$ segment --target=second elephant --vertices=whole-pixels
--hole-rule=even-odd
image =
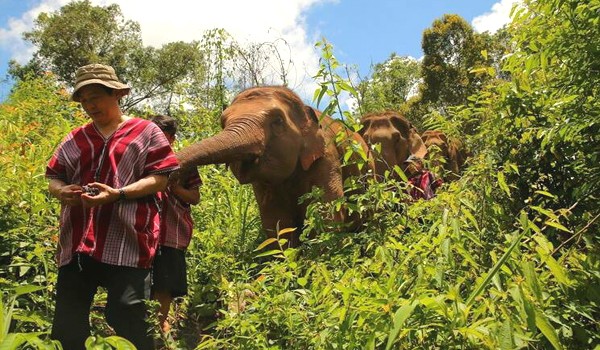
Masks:
[[[379,154],[375,154],[376,175],[382,180],[386,171],[390,171],[391,175],[397,178],[396,172],[392,169],[397,165],[404,170],[404,162],[412,155],[422,158],[426,155],[427,150],[417,131],[409,121],[403,116],[395,112],[389,111],[387,112],[367,114],[361,118],[362,128],[359,132],[367,143],[373,149],[377,143],[381,146]]]

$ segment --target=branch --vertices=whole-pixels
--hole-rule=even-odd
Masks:
[[[597,214],[592,220],[587,223],[585,227],[584,227],[580,230],[574,235],[559,245],[551,254],[552,256],[556,253],[564,246],[577,237],[578,237],[577,242],[578,243],[583,233],[600,217],[600,214]]]

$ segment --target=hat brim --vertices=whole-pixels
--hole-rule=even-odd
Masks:
[[[116,90],[126,90],[125,95],[129,94],[131,89],[128,85],[115,81],[108,81],[100,79],[88,79],[77,84],[74,88],[74,90],[71,96],[71,99],[76,102],[80,102],[79,95],[78,97],[77,93],[80,89],[85,86],[95,84],[99,84],[110,88]]]

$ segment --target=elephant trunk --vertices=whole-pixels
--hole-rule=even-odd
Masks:
[[[182,169],[187,169],[198,166],[210,164],[232,163],[238,161],[249,161],[261,156],[264,150],[264,132],[256,133],[248,132],[236,127],[227,128],[219,133],[182,149],[176,154]]]

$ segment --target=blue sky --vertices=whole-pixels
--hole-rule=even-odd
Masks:
[[[434,20],[448,13],[458,14],[470,23],[476,17],[491,11],[493,5],[500,1],[494,0],[432,0],[428,1],[388,0],[365,1],[355,0],[343,0],[337,3],[326,3],[316,5],[307,12],[309,27],[318,28],[334,45],[338,60],[348,63],[353,63],[358,65],[363,73],[367,72],[372,63],[379,63],[386,60],[393,51],[402,56],[408,55],[417,58],[422,56],[421,43],[422,32],[431,25]]]
[[[313,48],[316,41],[324,36],[334,47],[334,53],[341,63],[357,65],[362,76],[368,74],[371,64],[383,62],[394,52],[404,56],[421,57],[421,36],[424,29],[430,26],[435,19],[447,13],[456,13],[472,24],[477,31],[494,30],[508,21],[508,9],[515,0],[424,0],[420,1],[392,0],[203,0],[196,1],[180,0],[159,1],[154,0],[90,0],[95,5],[119,4],[125,18],[140,22],[144,44],[158,47],[168,42],[199,40],[206,29],[224,28],[241,43],[273,41],[277,38],[284,38],[287,46],[281,52],[289,52],[289,59],[293,61],[292,84],[297,87],[311,84],[310,77],[316,72],[319,53]],[[23,63],[29,59],[34,48],[21,40],[21,33],[32,28],[33,21],[40,12],[56,10],[72,0],[0,0],[0,79],[4,80],[9,59],[14,59]],[[5,98],[10,88],[9,83],[0,81],[0,100]]]

